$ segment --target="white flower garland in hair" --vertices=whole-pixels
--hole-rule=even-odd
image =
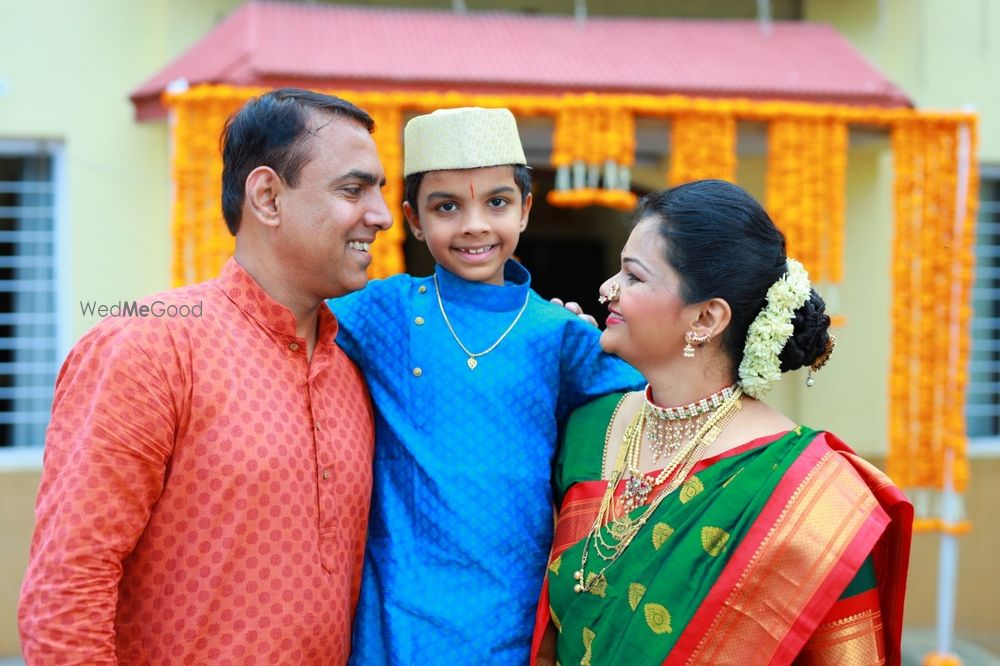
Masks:
[[[766,304],[749,327],[744,350],[744,357],[739,368],[739,381],[744,393],[754,398],[762,398],[781,377],[779,355],[794,331],[793,319],[795,311],[804,305],[809,297],[811,288],[808,273],[799,261],[788,258],[786,273],[769,288],[766,295]]]

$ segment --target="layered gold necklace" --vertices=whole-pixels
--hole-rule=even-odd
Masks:
[[[710,413],[694,434],[654,479],[641,472],[639,466],[643,435],[650,412],[643,404],[627,427],[595,521],[583,545],[580,568],[574,574],[574,589],[577,593],[587,591],[603,578],[604,573],[624,552],[664,499],[680,486],[708,448],[718,437],[742,406],[742,391],[737,385]],[[623,513],[617,517],[613,517],[615,490],[628,473],[623,496]],[[587,574],[586,568],[591,542],[596,553],[605,563],[599,571]],[[652,489],[669,480],[648,505],[643,513],[634,518],[628,514],[645,503]],[[607,537],[602,528],[608,526]]]

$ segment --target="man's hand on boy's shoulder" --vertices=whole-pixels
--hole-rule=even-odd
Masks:
[[[559,298],[550,298],[550,302],[563,307],[575,314],[581,319],[595,327],[599,326],[596,319],[591,315],[585,313],[577,302],[571,301],[565,303]]]

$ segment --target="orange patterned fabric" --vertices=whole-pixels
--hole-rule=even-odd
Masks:
[[[742,573],[739,582],[686,664],[783,663],[789,660],[776,656],[784,647],[785,635],[835,568],[842,565],[841,558],[874,512],[881,512],[876,499],[848,462],[834,452],[828,452],[800,485],[777,521]]]
[[[359,584],[370,491],[373,438],[372,409],[360,374],[334,342],[338,325],[326,305],[320,307],[318,340],[310,361],[291,312],[269,297],[233,259],[218,279],[153,296],[146,304],[201,306],[201,317],[109,317],[89,332],[71,352],[58,378],[37,505],[37,523],[19,613],[23,652],[29,663],[225,664],[236,663],[338,664],[348,660],[352,613]]]
[[[601,495],[566,501],[559,514],[554,536],[550,561],[554,561],[567,549],[582,539],[586,537],[594,522],[595,517],[599,511],[603,496],[603,490]],[[595,487],[608,485],[603,483],[594,483]]]
[[[844,664],[882,665],[886,663],[884,640],[885,633],[882,620],[877,589],[872,589],[838,601],[816,629],[795,661],[798,666],[838,666]]]

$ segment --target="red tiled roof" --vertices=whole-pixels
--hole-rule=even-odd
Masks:
[[[266,86],[295,85],[308,87],[455,90],[470,92],[559,93],[589,91],[787,99],[884,106],[911,106],[909,98],[871,65],[829,25],[803,22],[776,22],[765,32],[756,21],[589,17],[582,25],[570,17],[471,12],[462,14],[438,10],[373,9],[345,6],[254,1],[243,5],[192,48],[131,93],[140,119],[163,115],[158,96],[171,80],[186,79],[189,84],[208,82]]]

